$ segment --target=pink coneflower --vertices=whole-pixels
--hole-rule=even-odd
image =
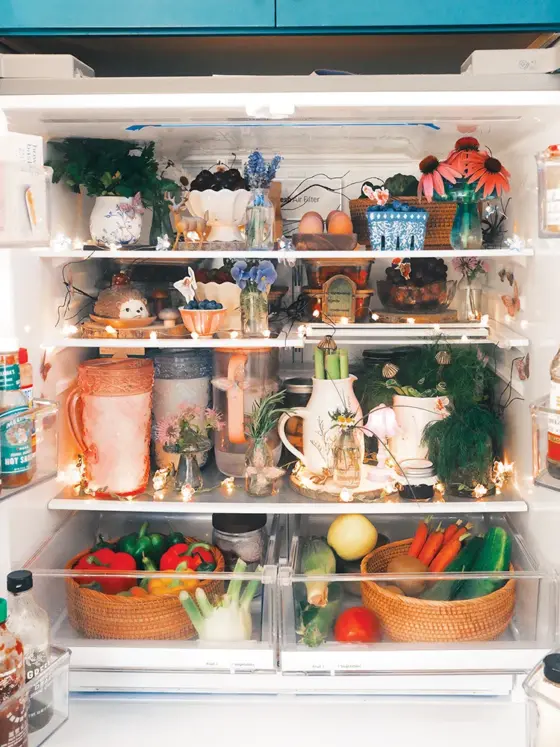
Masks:
[[[207,428],[219,431],[224,427],[224,423],[222,419],[221,415],[216,409],[207,408],[205,411],[205,419]]]
[[[423,193],[430,203],[433,197],[434,191],[442,197],[446,194],[445,190],[444,179],[454,185],[457,179],[461,178],[461,174],[454,168],[444,162],[440,162],[435,156],[429,155],[420,162],[419,168],[422,173],[418,187],[418,197],[421,198]]]
[[[446,160],[447,164],[462,173],[466,173],[468,166],[478,164],[483,161],[484,155],[479,151],[480,143],[476,138],[467,136],[461,138],[456,141],[454,148],[450,153]]]
[[[469,184],[476,184],[477,191],[483,188],[483,199],[495,193],[497,197],[510,190],[509,180],[510,174],[496,157],[495,159],[489,152],[482,152],[482,158],[479,162],[468,165],[466,174]]]
[[[162,445],[169,444],[174,444],[178,439],[180,434],[179,423],[179,418],[175,415],[172,415],[165,417],[158,421],[155,428],[155,433],[157,441]]]

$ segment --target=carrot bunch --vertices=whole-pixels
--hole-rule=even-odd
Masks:
[[[430,531],[429,520],[420,521],[408,553],[409,556],[417,558],[433,572],[442,573],[459,553],[462,546],[462,542],[470,536],[469,530],[473,526],[468,524],[463,528],[461,519],[443,529],[441,521],[435,531]]]

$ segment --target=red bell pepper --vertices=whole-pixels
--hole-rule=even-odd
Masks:
[[[189,547],[186,543],[178,543],[167,550],[161,557],[159,571],[175,571],[180,563],[186,563],[189,570],[196,570],[196,563],[194,557],[188,557],[187,554]]]
[[[209,544],[200,542],[195,542],[190,545],[186,555],[195,559],[195,569],[197,569],[201,566],[205,566],[200,570],[214,570],[216,567],[216,561]]]
[[[137,571],[135,559],[127,553],[114,551],[107,548],[103,548],[89,554],[83,555],[73,568],[77,570],[90,570],[103,568],[114,573],[110,575],[104,575],[92,577],[81,577],[76,579],[80,585],[95,583],[99,584],[103,592],[107,594],[117,594],[130,589],[138,583],[136,578],[124,578],[117,575],[119,571]]]

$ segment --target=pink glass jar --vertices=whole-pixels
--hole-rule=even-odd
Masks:
[[[152,399],[154,376],[153,361],[144,359],[92,359],[80,364],[78,372],[78,384],[68,397],[67,411],[70,428],[85,458],[86,478],[98,497],[129,496],[143,492],[148,484],[150,469],[149,453]]]

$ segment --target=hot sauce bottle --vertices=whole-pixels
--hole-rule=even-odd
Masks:
[[[32,459],[33,455],[32,442],[33,420],[28,414],[28,401],[20,389],[20,372],[17,341],[8,339],[0,339],[0,479],[4,488],[13,488],[23,486],[30,482],[32,475]]]

